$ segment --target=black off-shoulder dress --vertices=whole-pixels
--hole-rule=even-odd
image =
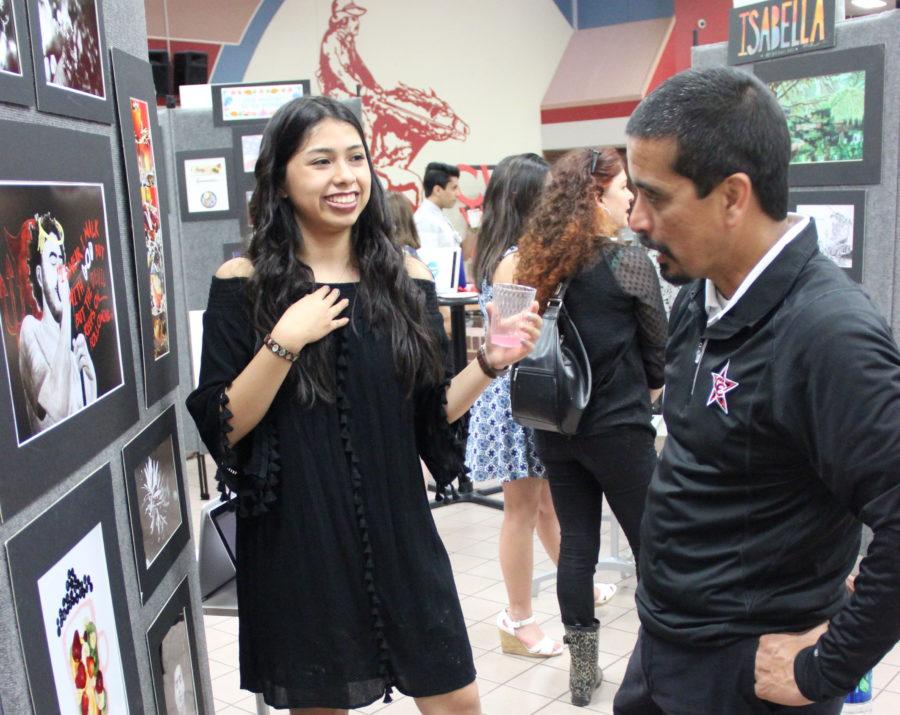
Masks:
[[[245,279],[213,279],[205,318],[200,383],[187,402],[205,444],[216,461],[220,492],[237,494],[240,503],[237,530],[239,637],[241,688],[260,693],[272,707],[358,708],[389,694],[392,687],[414,697],[443,694],[471,683],[476,673],[448,557],[431,517],[419,460],[420,454],[441,486],[464,472],[464,449],[454,428],[446,424],[446,381],[406,395],[395,373],[388,340],[367,324],[356,301],[357,284],[339,285],[352,323],[332,334],[337,390],[336,403],[303,408],[285,382],[260,424],[231,450],[224,438],[230,413],[224,390],[260,349],[260,339],[251,326]],[[415,285],[424,295],[431,327],[444,338],[432,282],[416,280]]]

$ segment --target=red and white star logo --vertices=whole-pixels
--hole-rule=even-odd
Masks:
[[[726,394],[737,387],[739,383],[727,377],[727,372],[730,364],[729,360],[719,373],[715,372],[711,372],[712,378],[712,388],[706,406],[709,406],[715,403],[722,409],[725,414],[728,414],[728,406],[726,398]]]

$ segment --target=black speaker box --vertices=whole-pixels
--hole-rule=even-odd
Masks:
[[[153,76],[153,80],[157,97],[162,98],[172,93],[171,81],[172,77],[172,70],[168,52],[165,50],[156,50],[152,49],[148,51]]]
[[[174,53],[174,73],[175,91],[182,85],[205,84],[208,80],[208,53],[184,51]]]

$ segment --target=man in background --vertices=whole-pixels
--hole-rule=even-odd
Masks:
[[[466,286],[465,273],[462,262],[462,239],[442,210],[456,207],[460,172],[456,166],[432,161],[426,167],[423,182],[425,197],[413,215],[422,249],[459,249],[460,253],[458,286]]]

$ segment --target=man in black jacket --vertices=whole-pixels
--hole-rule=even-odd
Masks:
[[[672,310],[666,359],[664,413],[669,435],[652,481],[642,525],[637,603],[642,629],[614,706],[616,713],[839,713],[843,697],[897,641],[900,624],[900,353],[888,327],[861,289],[818,251],[814,222],[786,212],[790,142],[784,114],[767,88],[751,75],[723,67],[680,73],[643,100],[627,124],[629,174],[638,190],[630,224],[647,246],[658,250],[662,276],[684,285]],[[851,597],[844,586],[860,544],[860,521],[875,532]]]

